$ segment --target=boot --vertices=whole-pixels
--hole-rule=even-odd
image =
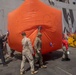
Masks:
[[[39,72],[37,71],[32,71],[31,74],[35,74]]]
[[[46,65],[42,65],[41,68],[47,68],[47,66]]]
[[[65,61],[67,59],[63,58],[62,57],[62,61]]]
[[[20,72],[20,75],[23,75],[23,72]]]

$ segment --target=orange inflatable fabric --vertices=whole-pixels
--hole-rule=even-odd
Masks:
[[[9,45],[11,48],[12,49],[13,49],[20,52],[22,51],[22,46],[21,42],[22,38],[21,34],[22,32],[26,32],[28,38],[29,37],[31,40],[33,46],[34,42],[34,41],[38,32],[38,26],[42,26],[42,31],[41,29],[42,37],[42,53],[45,54],[49,52],[51,52],[61,48],[62,46],[62,15],[61,11],[47,5],[38,0],[25,0],[23,4],[20,7],[13,11],[8,14],[8,28],[9,34],[8,41]],[[53,45],[50,45],[51,44]]]

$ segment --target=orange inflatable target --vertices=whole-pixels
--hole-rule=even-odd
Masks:
[[[9,45],[11,48],[20,52],[22,51],[22,46],[21,42],[22,38],[21,34],[22,32],[26,32],[28,38],[29,37],[31,40],[33,46],[34,42],[34,41],[38,32],[38,26],[41,26],[42,27],[41,31],[42,35],[42,53],[45,54],[49,52],[55,51],[56,50],[60,48],[61,48],[62,42],[62,19],[61,15],[62,17],[61,11],[47,5],[38,0],[25,0],[23,4],[20,7],[13,11],[9,13],[8,18],[8,28],[9,34],[8,41]]]

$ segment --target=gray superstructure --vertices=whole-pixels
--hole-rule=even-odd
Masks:
[[[69,3],[65,2],[62,2],[54,0],[40,0],[43,2],[48,5],[61,10],[62,12],[62,17],[63,31],[63,32],[67,33],[65,32],[75,32],[76,30],[76,7],[75,0],[69,0]],[[14,10],[20,6],[24,1],[25,0],[0,0],[0,32],[1,30],[3,34],[4,33],[7,31],[8,19],[7,20],[8,16],[8,13]],[[50,2],[53,1],[54,3],[54,5]]]

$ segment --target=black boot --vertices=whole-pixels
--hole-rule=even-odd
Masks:
[[[5,64],[3,64],[3,67],[7,67],[8,66],[5,62]]]
[[[70,58],[66,58],[66,61],[70,61]]]

